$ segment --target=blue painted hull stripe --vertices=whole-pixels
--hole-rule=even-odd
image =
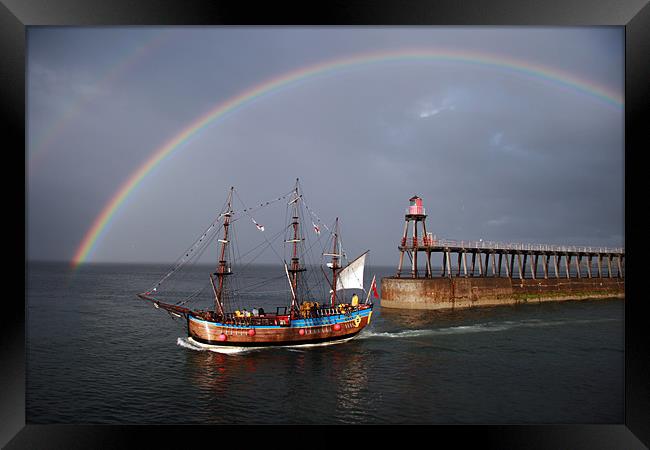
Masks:
[[[194,322],[205,323],[212,326],[230,328],[251,329],[249,328],[262,329],[305,328],[326,326],[353,320],[357,316],[362,318],[368,316],[373,310],[366,310],[356,313],[354,313],[350,316],[340,315],[332,316],[328,318],[314,319],[300,319],[291,321],[291,326],[287,326],[249,325],[251,326],[243,325],[225,324],[221,323],[206,321],[191,315],[187,317]]]

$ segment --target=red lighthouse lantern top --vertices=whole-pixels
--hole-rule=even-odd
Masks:
[[[416,195],[415,195],[408,201],[410,201],[410,205],[408,210],[408,214],[415,215],[423,215],[425,214],[425,210],[423,206],[422,199]]]

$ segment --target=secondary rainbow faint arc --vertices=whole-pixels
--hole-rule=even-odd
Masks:
[[[219,104],[189,124],[181,131],[153,152],[152,156],[129,177],[104,207],[84,236],[71,261],[73,268],[86,261],[115,213],[130,194],[155,167],[198,132],[213,122],[239,107],[247,104],[259,97],[275,92],[296,82],[310,77],[350,67],[377,63],[397,61],[443,61],[464,63],[509,70],[528,76],[553,82],[592,96],[608,104],[623,108],[623,99],[621,95],[596,83],[559,70],[503,56],[463,51],[410,49],[397,51],[367,53],[331,60],[300,68],[263,82]]]
[[[75,118],[84,111],[84,107],[95,100],[95,95],[88,98],[82,97],[70,105],[64,113],[60,115],[59,119],[43,132],[43,135],[30,146],[29,153],[29,165],[31,170],[35,169],[37,164],[41,161],[46,154],[52,143],[59,139],[64,131],[71,125],[76,123]],[[100,79],[94,85],[96,88],[108,90],[115,82],[119,78],[126,73],[136,65],[146,60],[147,56],[152,53],[168,40],[171,36],[167,29],[157,33],[151,38],[133,49],[126,57],[120,58],[117,62],[113,63]]]

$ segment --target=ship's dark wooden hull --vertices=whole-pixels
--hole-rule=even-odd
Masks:
[[[190,314],[187,319],[188,327],[188,336],[199,343],[217,346],[232,347],[257,347],[280,346],[312,345],[339,341],[352,338],[359,334],[370,322],[372,311],[372,306],[347,314],[342,314],[310,319],[295,319],[285,326],[233,325],[203,320]]]

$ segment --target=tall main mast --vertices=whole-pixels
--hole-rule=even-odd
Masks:
[[[231,187],[228,197],[226,210],[223,214],[224,218],[224,233],[223,238],[218,241],[221,245],[220,252],[220,256],[216,272],[218,279],[218,283],[216,287],[214,286],[214,282],[212,283],[215,291],[215,311],[221,314],[224,313],[223,305],[224,277],[232,273],[227,264],[227,255],[226,248],[229,243],[228,238],[230,221],[232,214],[232,195],[235,187]]]
[[[338,218],[337,216],[334,229],[332,256],[332,287],[333,290],[331,300],[331,306],[334,306],[336,301],[337,287],[337,271],[339,268],[340,253],[338,253],[337,249],[339,229]]]
[[[296,183],[294,191],[294,197],[291,201],[293,211],[291,224],[293,228],[293,238],[285,242],[292,243],[292,254],[290,268],[288,268],[288,272],[290,275],[290,280],[293,296],[292,294],[291,311],[292,313],[298,310],[297,300],[298,300],[297,288],[298,284],[298,273],[307,270],[300,266],[300,260],[298,250],[298,245],[301,240],[300,235],[298,207],[298,201],[301,199],[298,191],[298,179],[296,179]]]

